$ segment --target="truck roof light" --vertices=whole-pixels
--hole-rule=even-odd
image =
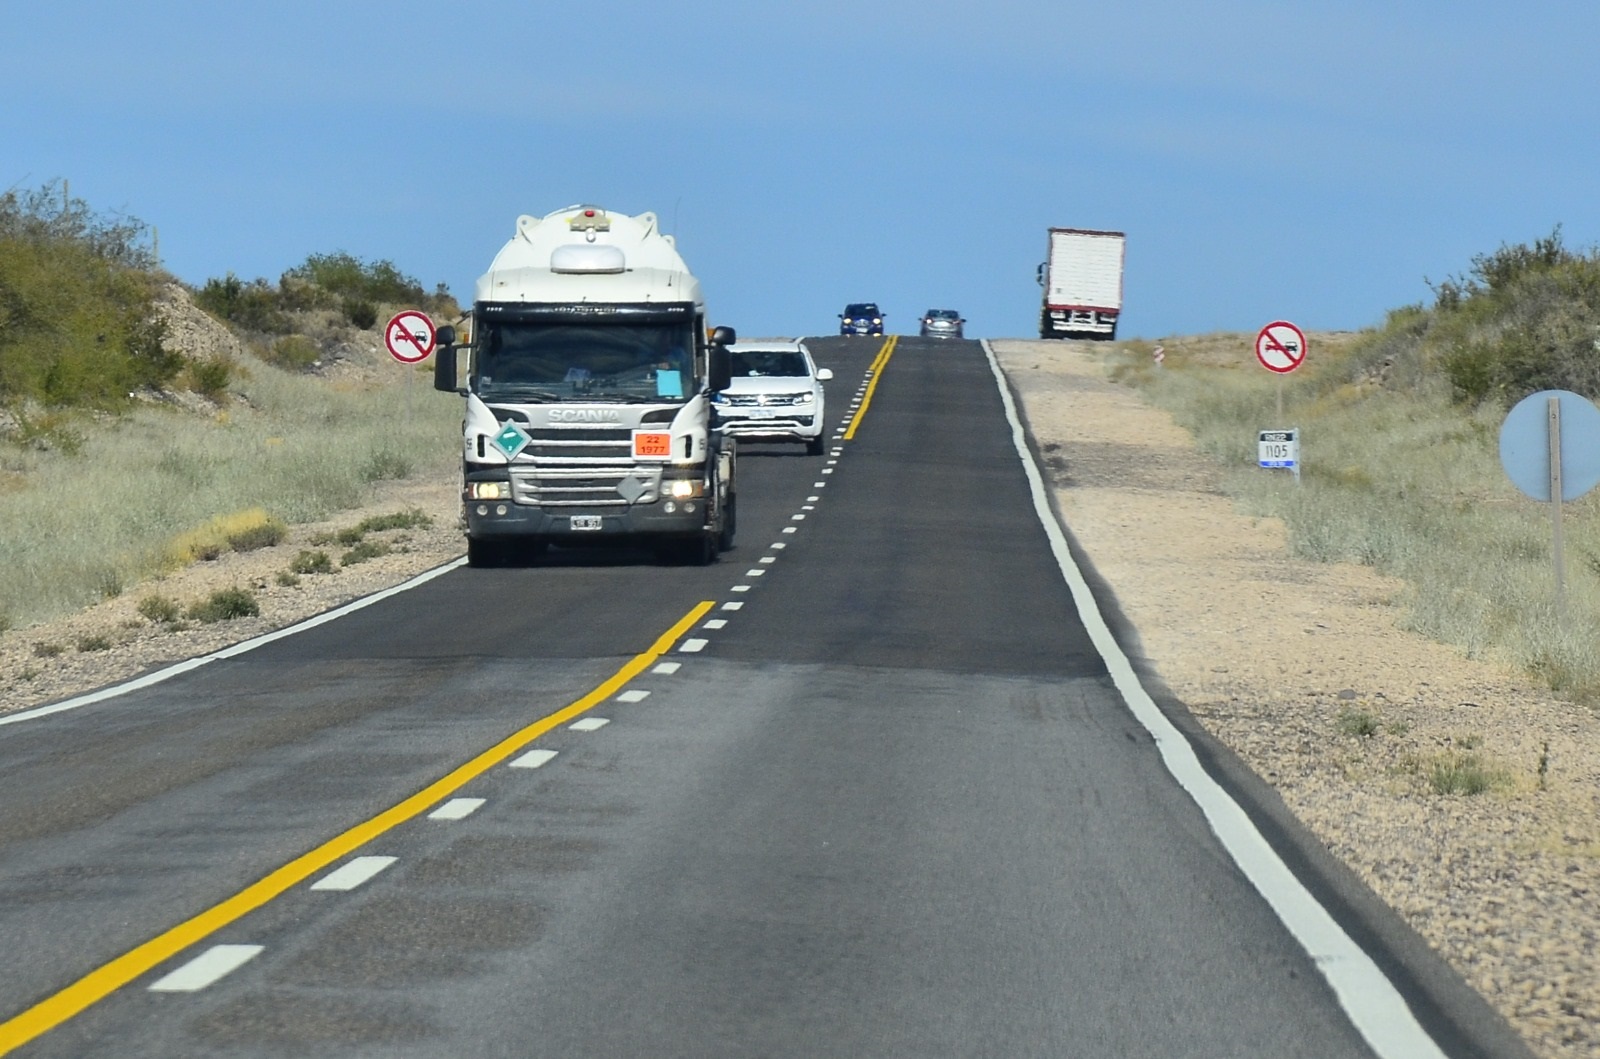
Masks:
[[[561,245],[553,249],[550,260],[550,267],[553,272],[564,274],[618,274],[626,271],[626,260],[622,247],[606,244],[585,243]]]

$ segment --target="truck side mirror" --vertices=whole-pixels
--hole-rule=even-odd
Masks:
[[[457,352],[454,343],[456,335],[453,327],[446,325],[438,328],[436,335],[438,346],[435,352],[434,369],[434,385],[436,390],[447,392],[461,392],[457,382]]]
[[[713,393],[720,393],[728,388],[732,380],[731,356],[725,344],[714,341],[708,351],[708,389]],[[717,328],[717,332],[727,330],[731,333],[731,329]]]
[[[1042,288],[1045,284],[1045,263],[1041,262],[1036,269],[1036,281]]]
[[[710,339],[710,344],[724,346],[737,343],[737,336],[734,328],[723,326],[718,326],[713,329]]]

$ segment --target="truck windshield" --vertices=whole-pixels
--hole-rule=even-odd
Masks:
[[[474,342],[474,385],[480,397],[508,400],[553,400],[682,402],[695,391],[693,326],[686,323],[654,324],[628,323],[507,321],[482,326]]]

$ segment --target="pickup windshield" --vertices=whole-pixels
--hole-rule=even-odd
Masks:
[[[474,337],[473,388],[481,397],[533,401],[620,401],[681,402],[696,391],[693,326],[685,323],[658,324],[582,322],[506,322],[488,323]]]

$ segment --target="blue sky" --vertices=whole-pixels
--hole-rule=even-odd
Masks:
[[[1034,277],[1050,225],[1121,229],[1128,233],[1123,337],[1248,330],[1282,317],[1313,329],[1353,329],[1380,323],[1388,309],[1429,298],[1427,282],[1467,271],[1473,255],[1546,235],[1559,223],[1569,247],[1599,243],[1600,109],[1592,53],[1600,34],[1600,5],[1561,3],[1228,2],[1029,0],[650,4],[618,0],[129,4],[0,0],[7,59],[0,66],[0,190],[62,178],[97,210],[130,214],[157,228],[164,264],[191,285],[228,273],[273,279],[314,252],[389,260],[430,287],[442,281],[463,299],[522,213],[542,214],[581,200],[624,212],[656,211],[703,282],[712,318],[752,335],[830,333],[844,301],[877,300],[900,331],[933,305],[963,310],[972,335],[1036,335],[1039,293]]]

